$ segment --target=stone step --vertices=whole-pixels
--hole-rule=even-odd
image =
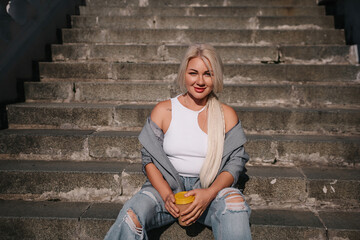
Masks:
[[[134,28],[139,29],[167,29],[171,28],[182,29],[287,29],[291,30],[298,29],[321,29],[334,28],[334,21],[332,16],[323,16],[311,17],[307,16],[301,17],[233,17],[228,16],[220,17],[211,17],[185,16],[167,16],[133,17],[119,17],[97,16],[72,16],[72,28],[92,28],[96,27],[103,28],[121,28],[130,29]]]
[[[215,45],[219,44],[224,45],[270,45],[282,45],[287,44],[306,45],[339,44],[345,44],[344,35],[343,30],[337,29],[323,29],[319,30],[315,29],[301,30],[229,30],[191,29],[131,29],[109,28],[97,29],[99,28],[88,28],[86,29],[62,29],[62,35],[63,43],[115,43],[132,44],[136,43],[141,44],[188,44],[194,42],[206,42]]]
[[[123,1],[115,0],[86,0],[86,6],[126,6],[133,7],[131,6],[140,7],[153,7],[176,6],[202,6],[206,7],[213,6],[227,6],[231,7],[238,6],[316,6],[316,2],[313,0],[274,0],[270,2],[266,0],[238,0],[234,1],[214,0],[185,0],[181,1],[173,0],[146,0],[142,1],[134,0],[121,0]]]
[[[7,129],[0,132],[0,159],[5,160],[14,160],[18,159],[31,160],[53,160],[86,161],[94,160],[115,161],[140,162],[140,145],[137,138],[139,132],[119,131],[104,131],[76,130],[40,129]],[[295,135],[269,135],[247,134],[248,142],[245,147],[252,159],[252,164],[258,165],[275,164],[281,166],[303,165],[320,166],[359,166],[360,160],[360,136]]]
[[[119,204],[109,203],[85,203],[51,202],[4,201],[1,201],[0,234],[6,239],[15,238],[50,239],[103,239],[105,235],[115,220],[119,211],[123,207]],[[306,210],[301,211],[288,209],[284,210],[268,210],[256,209],[252,211],[250,220],[252,235],[254,240],[261,239],[293,239],[295,235],[300,239],[336,239],[340,238],[352,239],[356,239],[360,231],[359,220],[360,216],[359,212],[331,211],[325,211],[313,212]],[[188,228],[182,228],[176,223],[157,230],[155,230],[149,233],[149,239],[213,239],[211,230],[200,225],[196,224]]]
[[[278,7],[270,6],[257,6],[227,7],[222,6],[220,7],[147,7],[107,7],[103,5],[99,6],[79,6],[80,15],[115,16],[155,16],[153,15],[162,16],[227,16],[250,17],[259,16],[325,16],[325,10],[324,6],[307,6],[309,7],[299,6]]]
[[[59,80],[61,81],[51,82],[25,82],[25,91],[27,102],[77,102],[100,103],[111,103],[115,104],[124,103],[148,103],[153,104],[160,101],[168,99],[173,96],[170,84],[158,83],[124,82],[66,82]]]
[[[274,63],[317,64],[354,64],[357,62],[356,55],[356,51],[355,47],[345,45],[321,46],[215,46],[224,63]],[[188,46],[184,45],[132,45],[110,44],[70,44],[66,45],[51,45],[52,61],[105,61],[114,62],[118,61],[125,62],[166,62],[179,63],[181,60]]]
[[[131,164],[115,162],[82,162],[11,160],[7,161],[0,161],[0,199],[8,200],[45,201],[98,202],[110,202],[123,203],[139,190],[145,181],[145,177],[141,169],[141,164]],[[272,167],[248,166],[246,174],[241,177],[238,187],[242,189],[251,208],[255,209],[271,207],[276,208],[286,207],[287,208],[302,209],[311,207],[315,210],[340,208],[349,210],[360,208],[358,201],[360,194],[360,169],[316,168]]]
[[[158,7],[107,7],[103,6],[79,6],[80,15],[115,16],[192,16],[229,16],[236,17],[273,16],[325,16],[325,8],[322,6],[311,6],[307,7],[299,6],[278,7],[268,6],[253,6],[231,7]]]
[[[33,161],[11,160],[9,161],[0,161],[1,183],[0,199],[13,200],[20,199],[28,201],[49,201],[94,202],[112,202],[123,203],[137,191],[144,181],[140,164],[131,164],[120,162],[80,162],[58,161]]]
[[[129,106],[107,104],[69,103],[21,103],[7,106],[9,128],[29,128],[36,129],[53,128],[58,129],[113,130],[141,130],[148,116],[150,115],[153,105],[140,106],[138,105],[127,105]],[[337,109],[326,110],[322,109],[276,108],[277,107],[267,108],[260,107],[254,108],[234,107],[244,128],[247,133],[288,134],[307,134],[360,135],[360,111],[357,109],[353,110]]]
[[[249,84],[253,83],[266,82],[278,83],[281,82],[357,82],[356,80],[360,79],[360,66],[354,65],[311,65],[289,64],[224,64],[224,83],[245,83]],[[156,80],[171,81],[175,80],[178,71],[179,65],[174,63],[137,63],[81,62],[39,62],[40,78],[44,81],[51,81],[51,79],[66,79],[70,80],[79,79],[102,79],[122,81],[123,80]]]
[[[235,106],[252,107],[284,107],[331,108],[348,108],[353,109],[359,108],[360,104],[360,86],[357,84],[330,84],[325,85],[317,84],[268,84],[225,84],[223,91],[219,96],[220,100],[225,103]],[[95,103],[126,104],[153,104],[176,96],[181,93],[175,90],[172,84],[139,82],[65,82],[60,79],[59,81],[49,82],[25,82],[25,95],[28,102],[72,102]]]

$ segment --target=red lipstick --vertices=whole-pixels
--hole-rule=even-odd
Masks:
[[[198,88],[194,87],[194,88],[197,93],[201,93],[204,92],[205,88]]]

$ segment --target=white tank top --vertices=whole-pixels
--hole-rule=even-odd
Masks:
[[[194,111],[185,107],[179,101],[177,97],[171,99],[172,109],[172,117],[170,125],[164,136],[163,148],[170,161],[181,176],[188,177],[199,177],[200,170],[204,162],[207,150],[207,134],[200,129],[198,122],[198,114],[205,109],[205,107],[198,111]]]

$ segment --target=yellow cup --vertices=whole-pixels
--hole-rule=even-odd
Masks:
[[[184,195],[188,192],[184,191],[175,194],[175,203],[178,208],[179,208],[180,212],[180,214],[185,210],[186,210],[189,205],[193,202],[195,198],[194,196],[190,196],[186,197]],[[181,215],[178,219],[179,224],[182,226],[189,226],[184,222],[182,221],[182,217]]]

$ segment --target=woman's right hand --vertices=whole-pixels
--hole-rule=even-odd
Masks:
[[[175,204],[175,198],[173,193],[169,193],[164,199],[165,207],[168,211],[174,218],[178,218],[179,216],[179,210]]]
[[[177,218],[179,217],[179,209],[176,207],[174,194],[172,190],[167,182],[163,177],[161,173],[157,168],[154,163],[150,163],[145,166],[145,170],[147,175],[150,182],[153,186],[159,193],[164,202],[166,210],[174,217]]]

